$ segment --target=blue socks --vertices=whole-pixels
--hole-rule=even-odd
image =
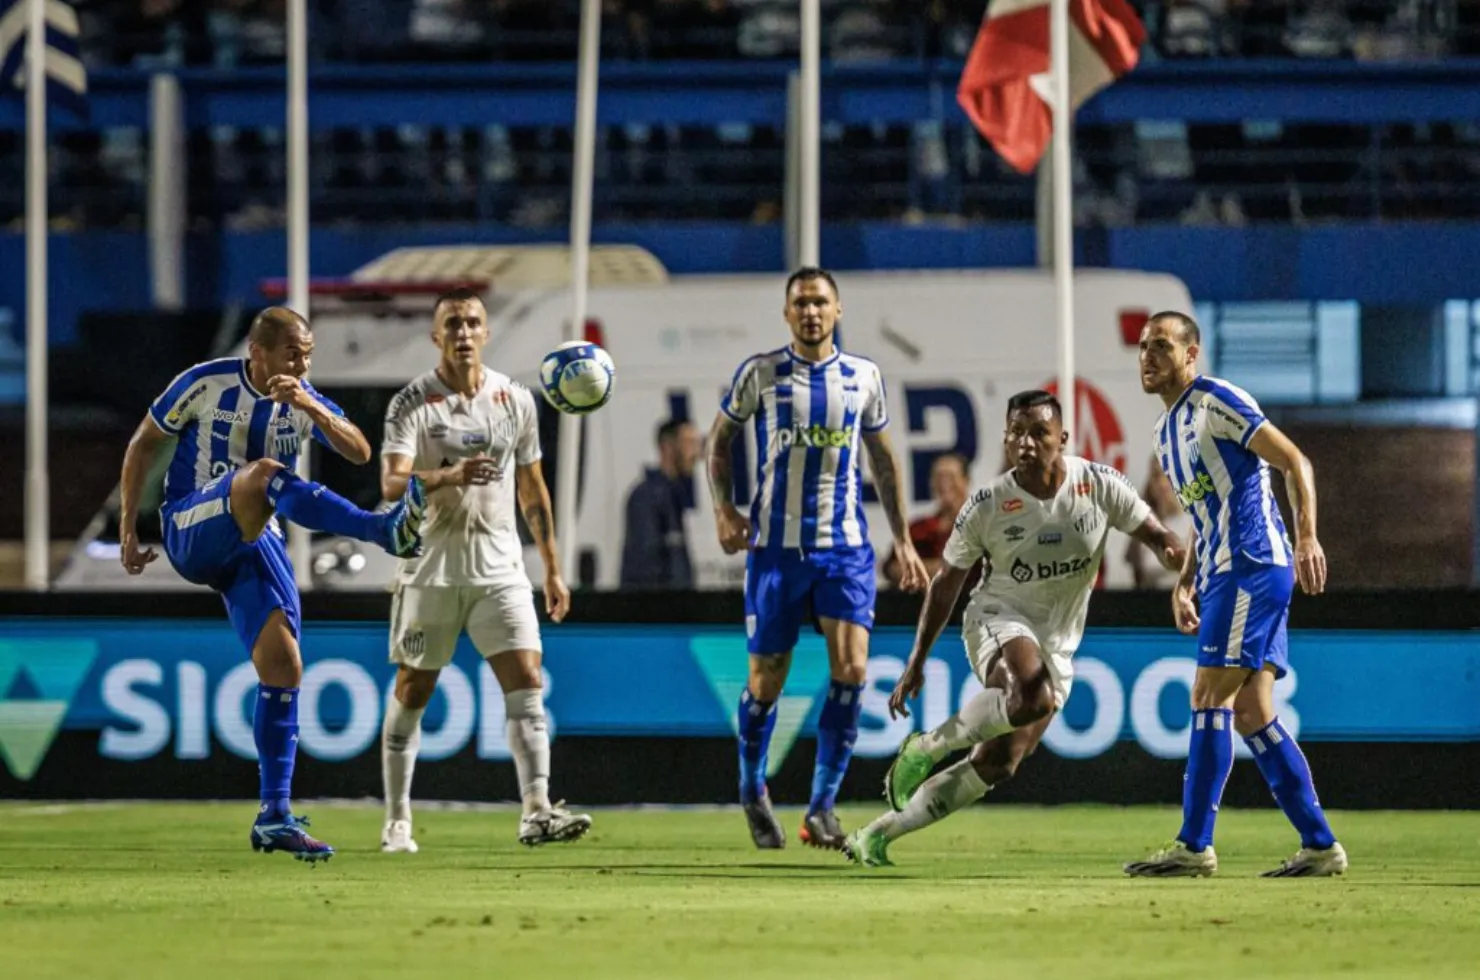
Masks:
[[[755,699],[747,687],[741,694],[737,712],[739,749],[740,795],[742,803],[754,802],[764,793],[768,750],[776,719],[775,702],[763,702]]]
[[[258,821],[274,821],[290,813],[291,786],[299,735],[298,712],[299,689],[295,688],[279,688],[259,684],[255,707],[253,729],[259,760],[261,806]]]
[[[840,785],[849,763],[858,734],[862,686],[847,684],[833,680],[818,720],[817,749],[811,798],[808,810],[809,814],[833,809]]]
[[[291,470],[283,467],[269,483],[267,490],[268,501],[282,516],[303,527],[354,538],[369,543],[379,544],[386,535],[384,517],[361,509],[321,484],[301,479]]]
[[[1245,739],[1253,753],[1258,768],[1270,787],[1277,803],[1300,835],[1303,848],[1328,849],[1334,844],[1335,839],[1317,797],[1308,763],[1295,740],[1277,718],[1259,731]]]
[[[1184,781],[1184,821],[1177,839],[1194,852],[1204,851],[1211,844],[1216,816],[1224,788],[1231,772],[1234,759],[1232,713],[1230,709],[1209,709],[1192,712],[1192,729],[1188,760]]]

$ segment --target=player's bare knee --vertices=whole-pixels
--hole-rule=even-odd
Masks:
[[[832,679],[838,683],[855,686],[862,686],[866,680],[867,670],[866,663],[844,663],[833,666],[831,674]]]
[[[1055,708],[1052,684],[1046,671],[1040,671],[1038,675],[1014,686],[1008,700],[1008,720],[1020,728],[1032,724],[1049,716]]]
[[[1019,760],[1004,739],[994,739],[975,746],[969,755],[969,760],[977,774],[986,785],[995,787],[1013,778],[1017,770]]]
[[[439,671],[433,670],[421,670],[402,667],[396,676],[395,697],[404,708],[415,710],[425,709],[435,692]]]
[[[761,702],[773,702],[780,697],[789,668],[789,656],[752,656],[750,661],[749,682],[749,690],[752,696]]]
[[[1235,729],[1240,736],[1247,737],[1261,730],[1273,721],[1273,717],[1266,717],[1266,713],[1257,705],[1246,706],[1235,704],[1234,715],[1234,723]]]
[[[232,478],[230,497],[232,513],[246,540],[255,540],[265,527],[273,512],[268,496],[267,487],[276,473],[283,469],[283,464],[275,460],[263,458],[252,462],[236,471]]]

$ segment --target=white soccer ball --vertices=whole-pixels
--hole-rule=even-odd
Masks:
[[[545,399],[556,409],[565,413],[579,415],[592,413],[606,404],[612,396],[615,377],[615,365],[609,354],[601,346],[585,341],[567,341],[546,355],[540,366],[540,384]]]

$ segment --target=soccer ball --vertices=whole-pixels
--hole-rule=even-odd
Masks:
[[[615,377],[615,365],[609,354],[600,346],[584,341],[567,341],[546,355],[540,366],[540,385],[545,399],[556,409],[567,414],[582,415],[592,413],[606,404],[612,395]]]

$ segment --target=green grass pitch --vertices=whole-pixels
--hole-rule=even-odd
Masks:
[[[1277,811],[1224,811],[1219,822],[1220,874],[1209,880],[1127,880],[1118,868],[1175,833],[1179,813],[1169,808],[979,806],[893,846],[897,869],[855,869],[836,855],[799,847],[762,854],[751,848],[738,810],[600,810],[588,839],[531,851],[516,845],[514,811],[421,810],[416,824],[420,855],[378,854],[381,813],[372,806],[308,806],[317,833],[340,849],[333,861],[316,868],[248,849],[249,803],[194,805],[0,806],[0,949],[8,976],[38,978],[407,978],[741,978],[1090,977],[1316,977],[1471,978],[1480,962],[1480,868],[1474,815],[1458,813],[1341,812],[1332,817],[1353,861],[1345,879],[1261,880],[1256,875],[1289,855],[1298,843]],[[851,806],[841,816],[849,827],[878,811]],[[783,820],[794,837],[798,813],[786,810]]]

